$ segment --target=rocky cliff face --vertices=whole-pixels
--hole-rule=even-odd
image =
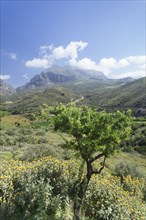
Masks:
[[[10,95],[16,92],[16,90],[10,85],[6,83],[2,80],[0,78],[0,96],[5,96]]]
[[[34,76],[30,81],[30,85],[39,86],[47,84],[56,83],[62,83],[71,81],[75,80],[75,77],[73,76],[66,76],[62,74],[58,73],[54,73],[54,72],[49,71],[47,72],[43,72],[39,75]]]
[[[86,80],[94,77],[96,80],[96,78],[101,79],[106,78],[103,73],[95,71],[87,71],[83,70],[75,69],[68,67],[62,67],[54,66],[45,70],[39,74],[34,76],[28,83],[21,87],[17,88],[17,91],[21,91],[21,90],[34,88],[42,86],[51,85],[61,84],[66,83],[70,83],[75,82],[79,80]]]

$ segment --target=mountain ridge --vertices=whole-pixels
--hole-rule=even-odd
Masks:
[[[75,68],[67,67],[69,66],[64,67],[58,66],[54,66],[47,69],[46,69],[39,74],[38,74],[33,77],[32,77],[30,81],[24,85],[17,88],[16,87],[16,91],[21,91],[25,89],[34,89],[35,87],[48,86],[52,86],[62,84],[72,83],[76,82],[80,80],[86,80],[93,79],[97,80],[103,79],[101,80],[106,79],[108,78],[101,72],[88,70],[83,70]]]
[[[16,91],[10,84],[9,84],[5,82],[1,79],[0,80],[0,96],[4,96],[11,95],[17,92]]]

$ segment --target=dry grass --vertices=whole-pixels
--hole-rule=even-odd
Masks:
[[[20,125],[30,125],[30,123],[29,119],[26,118],[20,115],[8,115],[1,118],[0,126],[4,128],[10,128],[16,126],[15,122],[16,123],[20,123]]]

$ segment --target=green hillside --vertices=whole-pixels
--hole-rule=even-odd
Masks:
[[[98,80],[80,81],[66,85],[58,86],[50,87],[52,88],[42,87],[41,89],[27,90],[20,92],[14,94],[14,95],[7,97],[2,97],[1,100],[2,100],[1,109],[9,110],[15,114],[30,112],[37,112],[42,106],[45,103],[51,106],[53,106],[60,102],[67,103],[72,99],[77,100],[84,96],[83,103],[89,105],[93,107],[111,110],[115,108],[118,109],[130,108],[134,110],[135,114],[138,116],[145,116],[146,112],[146,78],[140,78],[142,79],[135,80],[131,82],[125,83],[118,80]]]
[[[98,105],[104,107],[110,107],[127,108],[145,108],[146,106],[146,78],[143,78],[136,80],[120,86],[111,88],[112,87],[106,88],[103,90],[98,90],[93,92],[91,91],[87,96],[88,103],[94,106]]]
[[[70,90],[66,88],[60,87],[54,87],[50,88],[42,89],[40,90],[30,91],[18,93],[8,98],[12,101],[5,101],[1,104],[1,108],[3,108],[10,111],[15,114],[21,114],[31,112],[38,112],[39,108],[40,110],[43,104],[45,104],[50,105],[48,106],[53,106],[60,102],[67,103],[71,100],[71,99],[76,100],[82,97],[81,96],[76,94]]]

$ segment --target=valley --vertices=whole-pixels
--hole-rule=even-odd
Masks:
[[[124,214],[124,218],[145,219],[146,159],[146,97],[145,88],[146,77],[135,80],[128,78],[119,80],[109,79],[101,73],[95,77],[95,73],[88,71],[84,73],[78,70],[73,74],[72,70],[68,73],[73,75],[68,78],[66,67],[63,73],[60,68],[55,67],[56,73],[50,75],[50,71],[46,70],[39,75],[30,80],[30,82],[20,88],[11,90],[8,94],[7,84],[3,84],[3,94],[1,94],[0,115],[0,162],[1,166],[0,173],[0,184],[1,190],[0,194],[1,208],[0,218],[3,219],[7,216],[8,220],[12,214],[15,219],[22,219],[22,215],[29,219],[36,219],[36,217],[40,219],[47,219],[48,214],[50,220],[73,219],[74,214],[73,209],[73,205],[75,201],[75,194],[74,189],[81,180],[86,177],[86,166],[83,158],[76,150],[76,146],[75,142],[76,132],[72,134],[68,132],[70,128],[61,132],[63,126],[67,119],[64,118],[64,122],[56,131],[54,126],[55,120],[59,111],[57,109],[61,102],[64,106],[63,109],[71,109],[63,117],[69,116],[76,105],[77,107],[73,115],[77,119],[72,119],[71,124],[75,123],[75,129],[80,129],[80,122],[85,126],[85,132],[82,137],[87,144],[86,147],[91,146],[86,137],[94,128],[87,119],[87,117],[80,118],[89,108],[88,117],[94,109],[94,116],[100,114],[105,114],[109,117],[119,111],[124,115],[129,108],[132,112],[132,128],[129,137],[115,146],[116,150],[109,154],[104,162],[102,157],[93,163],[92,169],[97,170],[103,169],[102,173],[92,177],[83,201],[83,205],[82,209],[85,220],[108,219],[109,212],[109,206],[112,210],[112,218],[119,220]],[[105,140],[109,132],[112,132],[108,119],[101,121],[105,127],[105,131],[109,125],[109,128],[105,134]],[[104,219],[98,210],[106,213]],[[50,200],[49,209],[44,209]],[[99,126],[103,134],[102,126],[98,123],[97,130]],[[104,152],[104,142],[100,150]],[[102,201],[103,207],[96,201]],[[96,139],[93,132],[91,137]],[[123,206],[127,211],[122,211]],[[96,203],[96,211],[93,210]],[[110,135],[113,139],[117,137]],[[86,128],[87,123],[90,129]],[[109,123],[106,127],[104,123]],[[104,170],[102,167],[104,163]]]

